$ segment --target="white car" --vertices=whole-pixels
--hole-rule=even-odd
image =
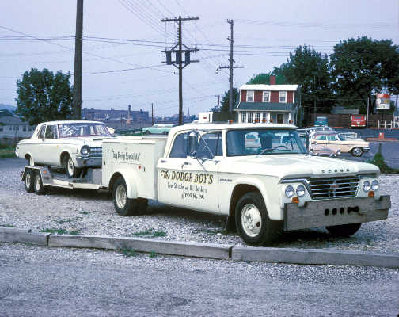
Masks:
[[[67,176],[72,177],[78,177],[83,169],[89,167],[101,167],[102,155],[102,139],[112,137],[103,122],[80,120],[64,120],[62,121],[52,121],[39,124],[36,128],[31,138],[22,140],[17,144],[16,151],[17,157],[24,158],[28,160],[29,165],[42,165],[65,168]]]

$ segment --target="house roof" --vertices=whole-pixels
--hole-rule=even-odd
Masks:
[[[11,125],[9,124],[18,125],[24,125],[28,124],[27,122],[23,122],[19,117],[13,116],[0,116],[0,123],[4,125]]]
[[[254,102],[240,102],[237,106],[235,110],[244,110],[265,111],[290,111],[294,110],[294,104],[290,103],[274,103]]]
[[[240,86],[240,90],[255,90],[274,91],[295,91],[298,89],[298,85],[273,85],[257,84],[253,85],[247,84]]]

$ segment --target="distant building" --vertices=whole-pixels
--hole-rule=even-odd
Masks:
[[[18,117],[14,115],[6,110],[0,110],[0,139],[15,139],[27,138],[31,137],[35,127],[30,125],[26,122],[23,121]]]
[[[298,119],[298,85],[275,85],[275,76],[270,76],[270,85],[260,84],[251,85],[247,84],[240,87],[239,98],[239,103],[234,110],[238,113],[238,123],[252,123],[256,122],[261,123],[297,123]]]

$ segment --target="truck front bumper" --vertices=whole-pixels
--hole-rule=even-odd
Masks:
[[[391,206],[390,196],[382,196],[377,200],[369,197],[361,198],[353,198],[326,200],[312,201],[307,202],[304,207],[300,207],[296,204],[292,203],[288,203],[284,205],[284,230],[289,231],[315,227],[333,226],[351,223],[361,223],[387,219],[389,209]]]
[[[102,157],[92,157],[88,156],[88,157],[87,157],[80,156],[76,157],[76,167],[80,167],[78,168],[85,167],[101,167],[102,163]]]

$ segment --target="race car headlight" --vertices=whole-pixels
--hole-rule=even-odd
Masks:
[[[290,198],[294,196],[295,192],[293,186],[289,185],[288,185],[285,190],[285,194],[287,198]]]
[[[363,184],[363,191],[366,192],[370,191],[371,187],[370,182],[368,181],[364,181]]]
[[[84,156],[88,156],[90,153],[90,147],[86,145],[82,147],[80,152],[82,152],[80,153]]]
[[[304,196],[305,194],[305,186],[303,185],[299,185],[296,190],[297,196],[300,197]]]
[[[373,180],[371,183],[371,189],[375,191],[379,189],[379,184],[378,180]]]

